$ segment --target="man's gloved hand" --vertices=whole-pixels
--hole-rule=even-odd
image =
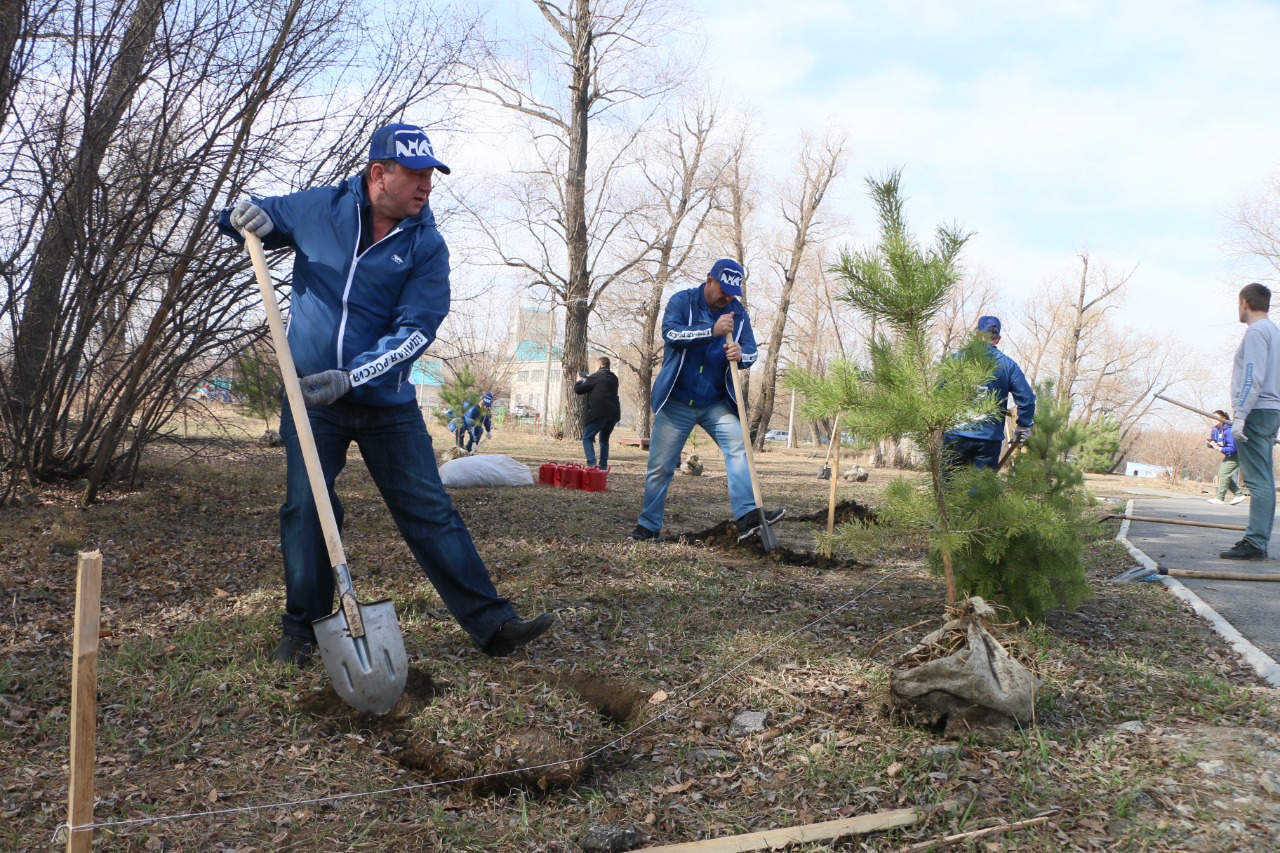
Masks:
[[[242,233],[251,233],[262,239],[273,230],[274,226],[268,214],[260,207],[248,198],[237,203],[229,218],[230,224]]]
[[[1032,429],[1029,425],[1025,427],[1016,427],[1014,433],[1014,444],[1023,444],[1030,434]]]
[[[351,390],[352,386],[349,370],[334,369],[300,378],[302,395],[306,404],[311,405],[330,405]]]
[[[1245,432],[1245,427],[1246,421],[1244,417],[1239,417],[1232,423],[1234,439],[1238,441],[1247,441],[1249,440]]]

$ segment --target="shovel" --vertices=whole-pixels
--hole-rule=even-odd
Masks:
[[[839,433],[838,414],[834,419],[831,437],[829,441],[827,454],[822,468],[817,477],[822,480],[827,480],[831,478],[832,473],[830,465],[833,451],[837,446],[837,442]]]
[[[1139,566],[1112,577],[1112,582],[1120,583],[1152,581],[1161,576],[1171,577],[1256,582],[1280,582],[1280,574],[1270,573],[1252,573],[1182,569],[1170,569],[1159,565],[1155,569]]]
[[[765,554],[776,548],[778,544],[774,533],[769,526],[754,461],[752,441],[748,432],[746,405],[742,390],[738,364],[731,362],[729,366],[743,435],[746,457],[760,524],[759,533]],[[726,343],[732,342],[732,335],[725,335]]]
[[[340,606],[335,612],[312,623],[327,671],[337,694],[352,707],[363,712],[383,713],[391,709],[399,699],[407,681],[407,656],[392,600],[388,599],[366,604],[357,601],[333,509],[329,497],[301,389],[259,238],[247,232],[244,236],[262,298],[312,491],[335,577]]]

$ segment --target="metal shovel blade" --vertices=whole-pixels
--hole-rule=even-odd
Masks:
[[[1128,570],[1112,578],[1112,582],[1121,583],[1146,581],[1145,580],[1158,576],[1160,573],[1158,569],[1150,569],[1144,566],[1139,566]]]
[[[356,710],[375,713],[384,713],[392,708],[402,695],[407,679],[407,656],[392,600],[385,599],[377,602],[355,604],[363,625],[363,636],[353,636],[343,607],[313,623],[326,670],[338,695]]]
[[[768,553],[777,548],[778,544],[776,537],[767,520],[765,510],[762,508],[758,510],[759,514],[760,527],[758,532],[761,539],[764,551]]]
[[[829,480],[831,477],[831,468],[828,466],[824,466],[817,476],[821,480]]]

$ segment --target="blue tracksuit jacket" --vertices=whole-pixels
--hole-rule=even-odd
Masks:
[[[947,435],[994,441],[1002,441],[1004,437],[1004,421],[1007,416],[1006,402],[1011,394],[1018,408],[1017,424],[1020,428],[1033,426],[1036,397],[1021,368],[1008,356],[1003,353],[993,344],[988,344],[989,352],[994,362],[994,376],[986,385],[982,392],[995,398],[1000,405],[1001,413],[998,417],[974,424],[969,424],[950,431]]]
[[[704,298],[702,285],[676,293],[669,301],[663,319],[664,360],[651,394],[651,407],[655,413],[670,400],[675,401],[677,388],[684,394],[677,401],[685,405],[706,405],[723,396],[736,404],[729,362],[723,352],[723,338],[713,338],[712,329],[717,318],[726,313],[734,314],[734,339],[742,348],[741,368],[746,369],[757,360],[757,347],[745,308],[735,298],[720,311],[712,311]]]
[[[359,253],[362,223],[361,208],[369,204],[362,176],[356,176],[339,185],[318,187],[283,196],[254,199],[276,226],[263,241],[265,249],[292,247],[295,252],[287,335],[297,370],[304,376],[336,368],[350,370],[353,388],[346,398],[358,404],[386,407],[415,401],[414,388],[409,380],[412,364],[432,342],[450,307],[449,254],[429,207],[404,220],[383,239]],[[218,229],[239,241],[243,238],[229,223],[230,208],[219,214]]]

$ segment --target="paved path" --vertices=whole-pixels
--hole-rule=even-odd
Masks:
[[[1229,548],[1243,537],[1243,532],[1131,521],[1127,538],[1135,546],[1165,568],[1280,574],[1280,537],[1272,537],[1271,559],[1263,561],[1232,561],[1220,559],[1218,553]],[[1203,600],[1260,650],[1274,660],[1280,661],[1280,582],[1250,582],[1179,578],[1180,582]],[[1136,497],[1133,503],[1133,515],[1245,525],[1248,517],[1248,501],[1237,506],[1208,504],[1203,498],[1177,497]]]

